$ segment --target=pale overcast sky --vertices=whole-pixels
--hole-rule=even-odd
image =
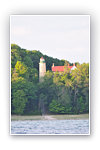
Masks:
[[[38,50],[44,54],[60,59],[65,59],[73,63],[76,62],[82,63],[85,62],[89,62],[90,34],[90,23],[89,16],[83,15],[76,16],[76,15],[70,16],[72,15],[66,16],[68,15],[57,15],[46,16],[39,15],[41,16],[35,15],[37,16],[31,15],[32,16],[26,15],[28,16],[23,15],[24,16],[20,15],[16,16],[11,16],[11,22],[10,20],[11,26],[10,35],[11,41],[9,42],[17,44],[22,48],[24,48],[28,50]]]

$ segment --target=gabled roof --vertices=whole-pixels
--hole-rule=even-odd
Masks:
[[[68,66],[66,67],[67,66],[54,66],[54,65],[53,63],[52,70],[53,72],[57,72],[55,71],[61,72],[63,72],[68,69],[66,68],[68,67],[70,70],[77,68],[76,67],[74,63],[73,66],[69,66],[69,63]]]
[[[61,72],[65,71],[66,67],[64,66],[54,66],[53,68],[52,66],[52,71],[56,72],[55,71]],[[74,66],[68,66],[69,70],[70,69]]]

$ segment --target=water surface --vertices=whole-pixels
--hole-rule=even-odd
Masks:
[[[36,121],[30,120],[26,120],[24,121],[11,121],[11,134],[88,134],[89,132],[89,120],[34,120]]]

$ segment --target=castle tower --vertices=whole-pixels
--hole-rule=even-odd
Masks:
[[[39,68],[39,81],[42,82],[43,80],[43,78],[46,72],[46,65],[45,60],[42,56],[40,59]]]

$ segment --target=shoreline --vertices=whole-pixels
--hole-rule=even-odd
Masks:
[[[23,116],[19,115],[11,115],[11,121],[15,121],[22,120],[20,121],[29,120],[68,120],[72,119],[74,120],[77,119],[75,120],[85,119],[89,119],[89,114],[83,114],[73,115],[69,115],[63,114],[65,115],[46,115],[42,116],[38,115],[34,115],[26,116],[28,115]]]

